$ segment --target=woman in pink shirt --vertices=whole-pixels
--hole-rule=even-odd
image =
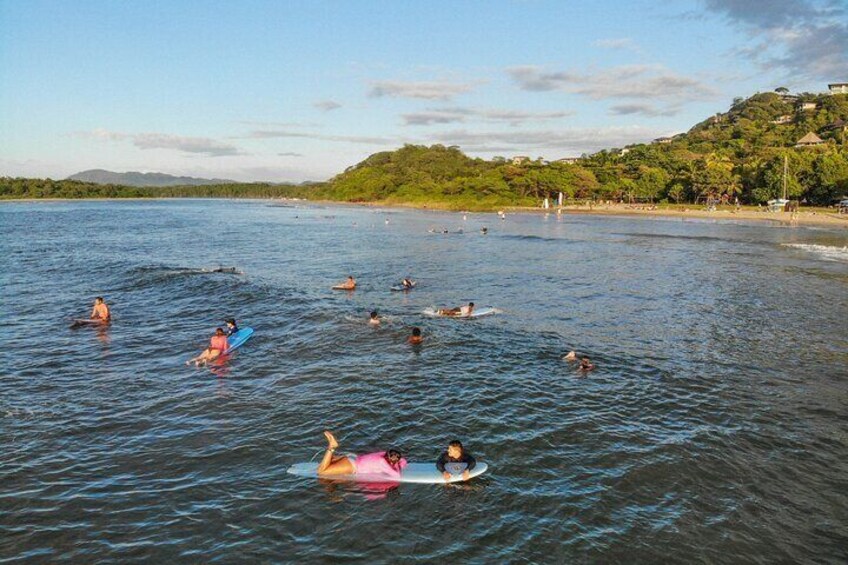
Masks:
[[[351,457],[333,455],[339,444],[331,432],[325,430],[324,434],[328,442],[328,446],[323,458],[318,467],[318,474],[322,476],[345,475],[378,475],[399,479],[403,470],[407,464],[400,451],[396,449],[390,449],[384,452],[377,452]]]
[[[187,365],[193,363],[197,365],[211,361],[215,359],[225,352],[229,347],[227,339],[223,329],[219,327],[220,328],[216,328],[215,335],[211,338],[209,347],[198,356],[186,362]]]

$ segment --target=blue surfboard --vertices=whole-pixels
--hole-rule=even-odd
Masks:
[[[227,338],[229,347],[224,353],[225,355],[231,353],[245,343],[254,333],[254,329],[249,327],[243,327],[229,337]]]

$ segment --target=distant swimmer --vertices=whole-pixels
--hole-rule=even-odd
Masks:
[[[242,274],[236,267],[219,267],[212,270],[211,272],[214,273],[237,274]]]
[[[412,345],[419,345],[423,342],[423,338],[421,334],[421,329],[417,327],[412,328],[412,335],[408,338],[407,342]]]
[[[356,287],[356,281],[353,276],[348,276],[347,280],[343,283],[332,287],[333,289],[340,290],[354,290]]]
[[[373,326],[377,326],[381,324],[381,320],[379,316],[377,311],[373,311],[370,313],[369,324]]]
[[[344,456],[333,455],[340,444],[329,430],[323,433],[328,440],[328,446],[317,470],[319,476],[356,475],[360,474],[367,475],[384,475],[388,478],[400,479],[403,469],[407,466],[407,462],[398,449],[393,449],[361,455],[351,458]]]
[[[579,368],[583,371],[586,372],[593,370],[595,366],[588,357],[583,357],[580,362]]]
[[[401,282],[401,286],[405,288],[405,289],[409,289],[413,288],[416,284],[415,281],[413,281],[409,278],[404,278]]]
[[[563,357],[563,360],[572,361],[576,361],[577,357],[576,352],[572,350]]]
[[[229,346],[227,338],[223,329],[219,327],[215,329],[215,334],[210,341],[210,346],[206,349],[198,356],[191,359],[186,362],[186,365],[193,363],[197,366],[213,360],[217,358],[227,350]]]
[[[449,481],[452,477],[451,473],[447,471],[445,465],[449,463],[464,463],[466,466],[462,473],[463,480],[469,480],[470,471],[474,469],[476,465],[476,459],[464,449],[462,443],[458,440],[452,440],[448,445],[447,450],[441,454],[436,462],[436,466],[438,470],[443,476],[446,481]]]
[[[235,319],[230,318],[225,320],[227,328],[225,333],[227,337],[231,337],[231,336],[239,331],[237,324]]]
[[[92,312],[90,316],[90,320],[97,320],[107,325],[111,320],[111,316],[109,308],[105,303],[103,297],[97,296],[95,300]]]
[[[486,227],[482,227],[481,229],[481,233],[484,235],[488,233],[488,228]]]
[[[467,306],[458,307],[447,309],[440,309],[436,312],[440,315],[445,316],[452,316],[457,317],[470,316],[474,309],[474,302],[469,302]]]

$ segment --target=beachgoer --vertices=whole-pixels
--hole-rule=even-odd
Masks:
[[[354,290],[356,287],[356,282],[353,276],[348,276],[347,280],[336,288],[347,290]]]
[[[572,350],[563,357],[564,360],[571,361],[576,361],[577,357],[576,352]]]
[[[486,234],[488,233],[488,228],[486,227],[482,227],[481,229],[481,233],[485,235]]]
[[[199,356],[193,358],[186,362],[187,365],[193,363],[197,366],[198,365],[211,361],[217,358],[227,350],[229,346],[224,330],[220,327],[215,329],[215,335],[211,338],[209,347],[202,352]]]
[[[591,363],[590,359],[587,357],[583,357],[580,362],[580,364],[579,369],[580,369],[587,372],[593,370],[595,367],[595,365]]]
[[[225,320],[227,327],[225,334],[226,334],[226,337],[230,337],[239,331],[239,329],[237,326],[236,319],[230,318]]]
[[[458,307],[447,309],[439,309],[437,314],[444,316],[465,317],[470,316],[473,311],[474,307],[474,303],[470,301],[467,306]]]
[[[333,455],[339,445],[336,439],[330,431],[325,431],[324,434],[328,442],[328,446],[318,468],[318,476],[351,475],[363,474],[368,475],[384,475],[388,478],[399,479],[403,470],[407,464],[400,451],[393,448],[383,452],[375,452],[357,456],[353,459],[346,456]]]
[[[376,326],[381,324],[381,320],[380,319],[377,311],[373,311],[370,313],[369,324],[372,325]]]
[[[100,320],[103,324],[111,322],[111,316],[109,308],[105,303],[103,297],[96,297],[92,312],[89,319]]]
[[[421,329],[417,327],[412,327],[412,335],[407,339],[408,343],[414,345],[418,345],[423,342],[423,338],[421,335]]]
[[[409,278],[404,278],[401,283],[401,287],[402,286],[406,289],[410,289],[414,287],[416,283]]]
[[[441,454],[436,463],[436,467],[442,474],[446,481],[451,480],[452,474],[446,470],[445,464],[450,463],[465,463],[466,467],[462,474],[463,480],[469,480],[470,471],[476,466],[476,461],[474,457],[464,449],[462,443],[458,440],[452,440],[449,444],[447,450]]]

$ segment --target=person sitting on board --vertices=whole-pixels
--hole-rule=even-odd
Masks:
[[[215,329],[215,334],[210,341],[210,346],[206,349],[198,356],[193,358],[186,362],[187,365],[193,363],[197,366],[204,363],[211,361],[217,358],[227,350],[229,346],[226,335],[221,327]]]
[[[402,471],[407,465],[407,461],[399,450],[393,448],[383,452],[375,452],[357,456],[353,459],[346,456],[333,455],[339,445],[336,439],[330,431],[323,431],[328,442],[328,446],[317,470],[319,476],[356,475],[384,475],[390,478],[400,479]]]
[[[464,449],[460,440],[452,440],[448,445],[447,450],[440,455],[436,462],[436,467],[443,476],[446,481],[449,481],[453,475],[447,471],[445,465],[448,463],[463,463],[467,465],[463,471],[462,476],[463,480],[469,480],[470,471],[476,466],[476,459]]]
[[[449,309],[439,309],[437,313],[443,316],[466,317],[471,315],[473,311],[474,307],[474,303],[470,301],[467,306],[458,307]]]
[[[381,324],[381,320],[380,319],[377,311],[372,311],[370,314],[369,324],[375,326],[377,326]]]
[[[405,288],[406,289],[410,289],[414,287],[415,286],[415,282],[408,278],[404,278],[401,282],[401,286]]]
[[[111,315],[108,307],[105,303],[103,297],[96,297],[92,312],[89,319],[98,320],[102,323],[107,324],[111,322]]]
[[[334,288],[345,290],[354,290],[356,287],[356,282],[353,276],[348,276],[347,280],[343,283]]]
[[[226,337],[230,337],[239,331],[235,318],[230,318],[225,320],[227,327],[225,333]]]
[[[412,334],[407,340],[409,344],[414,345],[419,345],[423,342],[423,338],[421,335],[421,329],[417,327],[412,327]]]

